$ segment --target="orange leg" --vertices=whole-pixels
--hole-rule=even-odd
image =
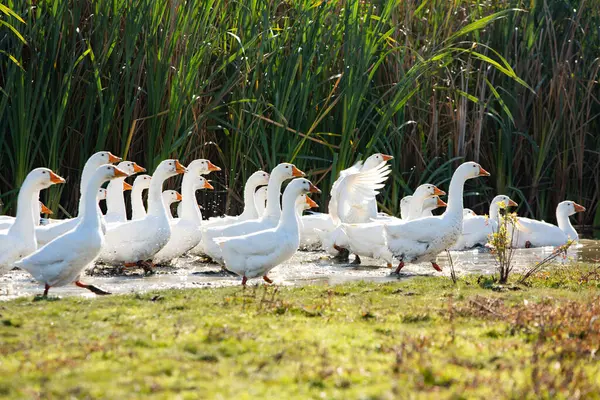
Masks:
[[[84,288],[98,295],[109,295],[112,293],[103,290],[93,285],[85,284],[79,281],[75,281],[74,283],[79,287]]]
[[[47,297],[49,289],[50,289],[50,286],[47,284],[45,284],[45,289],[43,295],[43,297]]]
[[[393,267],[392,264],[393,263],[387,263],[387,268],[391,268],[390,269]]]
[[[247,278],[244,274],[242,281],[242,284],[245,288],[248,279]]]
[[[438,263],[432,262],[432,265],[435,270],[439,272],[442,272],[442,268],[437,264]]]
[[[264,281],[265,281],[270,284],[271,284],[274,282],[266,275],[263,276]]]
[[[399,274],[401,269],[404,267],[404,263],[405,262],[401,261],[398,266],[396,270],[395,269],[395,274]]]

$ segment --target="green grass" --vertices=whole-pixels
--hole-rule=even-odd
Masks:
[[[456,287],[447,278],[423,277],[387,284],[355,283],[336,286],[316,285],[289,288],[264,286],[180,291],[174,290],[92,299],[69,298],[34,301],[29,297],[0,304],[0,396],[8,398],[126,398],[130,397],[181,398],[446,398],[598,398],[600,391],[600,365],[597,352],[600,341],[600,272],[596,266],[570,265],[536,276],[528,287],[499,286],[473,275],[461,280]]]

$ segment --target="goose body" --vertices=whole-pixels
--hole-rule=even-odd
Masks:
[[[364,162],[358,162],[353,166],[341,172],[339,177],[334,183],[331,190],[331,197],[329,205],[329,212],[336,226],[339,222],[352,223],[368,222],[372,219],[377,217],[377,209],[376,196],[391,172],[390,168],[385,161],[392,160],[392,156],[377,153],[371,156]]]
[[[39,211],[35,217],[34,205],[39,203],[39,191],[47,188],[53,184],[62,183],[66,181],[47,168],[36,168],[28,174],[19,191],[17,207],[17,214],[13,223],[8,230],[0,234],[0,275],[4,274],[12,268],[15,262],[29,255],[37,250],[37,243],[35,235],[35,231],[36,221],[39,221]]]
[[[503,195],[498,195],[491,201],[489,212],[489,217],[483,216],[472,216],[463,218],[463,223],[462,232],[458,240],[450,249],[453,250],[461,250],[470,249],[476,246],[482,246],[486,244],[490,235],[498,231],[499,215],[500,207],[508,207],[517,206],[517,204],[507,196]]]
[[[385,235],[389,250],[400,262],[396,271],[399,272],[405,263],[417,263],[425,261],[429,261],[436,270],[442,270],[435,262],[436,255],[451,247],[459,238],[462,230],[463,214],[463,191],[466,180],[480,176],[490,175],[479,164],[472,162],[467,162],[460,165],[454,173],[450,184],[448,206],[445,212],[439,216],[425,217],[410,221],[404,221],[386,225],[385,230]]]
[[[100,254],[100,258],[103,262],[111,264],[124,264],[135,263],[152,259],[156,253],[166,245],[171,235],[171,229],[166,208],[162,198],[162,189],[165,180],[180,173],[184,173],[186,169],[176,160],[163,160],[153,174],[148,196],[148,211],[147,216],[139,220],[108,224],[105,243]]]
[[[516,224],[512,239],[513,247],[517,248],[555,246],[561,246],[565,244],[570,240],[577,241],[579,238],[577,233],[570,221],[569,217],[575,213],[586,211],[584,207],[572,201],[564,201],[558,204],[556,211],[556,218],[559,226],[541,221],[519,217]]]
[[[297,206],[296,201],[300,195],[320,191],[306,179],[300,178],[294,180],[287,186],[283,196],[283,209],[280,221],[275,227],[235,237],[223,237],[216,240],[217,244],[221,247],[225,265],[230,270],[243,277],[242,284],[246,284],[247,279],[263,276],[266,281],[271,282],[267,275],[271,269],[292,257],[298,249],[300,243]]]
[[[121,161],[121,158],[115,156],[109,152],[105,151],[101,151],[96,153],[89,158],[86,163],[83,170],[80,183],[80,191],[79,208],[82,209],[82,203],[85,202],[85,189],[94,172],[101,166],[105,164],[109,164]],[[47,225],[36,227],[36,238],[39,245],[43,245],[53,240],[59,236],[75,228],[80,221],[77,217],[58,221],[53,221]],[[97,196],[94,193],[94,198]]]
[[[300,249],[305,250],[317,250],[322,247],[321,239],[322,233],[332,232],[337,226],[334,222],[330,214],[326,213],[317,213],[319,212],[301,216],[301,240]]]
[[[172,232],[171,237],[168,242],[153,258],[153,262],[159,264],[170,262],[174,259],[181,256],[199,244],[202,239],[202,233],[201,229],[202,221],[202,216],[197,204],[195,192],[199,189],[213,189],[213,187],[202,175],[200,165],[195,160],[187,166],[188,171],[184,177],[182,185],[183,198],[182,203],[181,214],[179,217],[172,220],[171,228]]]
[[[283,163],[274,168],[269,178],[267,193],[267,208],[264,214],[260,218],[252,219],[221,227],[204,228],[202,235],[205,247],[205,252],[216,262],[223,263],[222,251],[216,240],[217,238],[226,237],[232,237],[244,235],[276,227],[279,222],[281,214],[280,198],[281,194],[281,187],[284,181],[290,178],[304,176],[303,172],[297,169],[294,165],[287,163]]]
[[[39,282],[45,285],[45,296],[50,287],[67,285],[74,282],[79,286],[84,287],[98,294],[109,294],[90,285],[85,285],[79,281],[79,277],[84,268],[95,260],[103,245],[104,237],[101,227],[101,215],[98,209],[96,197],[101,184],[107,180],[126,176],[126,173],[111,165],[105,165],[100,167],[89,176],[86,187],[82,190],[86,192],[85,201],[80,205],[79,216],[79,224],[72,230],[58,237],[29,256],[16,263],[18,267],[27,271]]]

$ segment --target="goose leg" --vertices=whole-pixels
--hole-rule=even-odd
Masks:
[[[401,261],[398,266],[394,273],[397,274],[399,274],[401,269],[404,267],[404,263],[405,262]]]
[[[437,263],[433,262],[431,263],[434,269],[439,272],[442,272],[442,269]]]
[[[274,282],[266,275],[263,276],[264,281],[270,284],[271,284]]]
[[[45,284],[45,288],[43,293],[43,297],[47,297],[48,296],[48,292],[50,288],[51,287],[47,284]]]
[[[247,280],[248,280],[246,276],[244,275],[242,279],[242,284],[245,288],[246,286]]]
[[[352,263],[353,264],[361,264],[361,260],[358,254],[355,254],[355,258]]]
[[[91,291],[93,293],[99,295],[108,295],[112,294],[112,293],[105,291],[93,285],[85,284],[80,281],[75,281],[75,285],[79,287],[84,288]]]

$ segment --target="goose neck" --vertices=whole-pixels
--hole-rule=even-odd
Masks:
[[[36,190],[34,182],[26,178],[19,192],[18,198],[16,218],[10,230],[12,232],[17,232],[23,235],[34,235],[35,229],[35,221],[33,211],[33,200],[35,191],[40,192]]]
[[[125,178],[116,178],[111,181],[108,186],[107,193],[107,213],[114,214],[118,215],[122,220],[126,219],[126,212],[123,187]]]
[[[164,182],[167,177],[158,170],[154,175],[150,184],[148,196],[148,215],[159,216],[168,219],[165,205],[162,198],[162,193]]]
[[[146,214],[146,209],[145,209],[142,196],[143,196],[143,192],[146,188],[139,186],[134,186],[131,194],[132,210],[132,220],[142,219]]]
[[[189,220],[199,224],[201,223],[202,219],[196,199],[196,195],[197,185],[195,180],[197,180],[199,175],[194,174],[190,171],[184,175],[182,183],[182,203],[181,208],[182,214],[178,216],[182,219]]]
[[[446,212],[443,214],[460,214],[462,219],[463,207],[463,196],[464,186],[466,179],[462,176],[455,173],[452,178],[450,183],[448,195],[448,203]]]
[[[259,217],[256,209],[255,198],[256,185],[247,182],[244,188],[244,208],[241,217],[244,219],[253,219]]]
[[[284,180],[280,177],[271,175],[267,188],[267,206],[265,212],[265,216],[279,218],[282,212],[280,204],[281,188]],[[292,204],[292,209],[294,208],[294,204]]]
[[[102,183],[106,180],[101,171],[98,171],[98,173],[91,176],[83,192],[85,200],[82,206],[80,204],[79,213],[79,218],[81,218],[80,224],[99,230],[102,223],[102,217],[97,200],[96,195]]]

